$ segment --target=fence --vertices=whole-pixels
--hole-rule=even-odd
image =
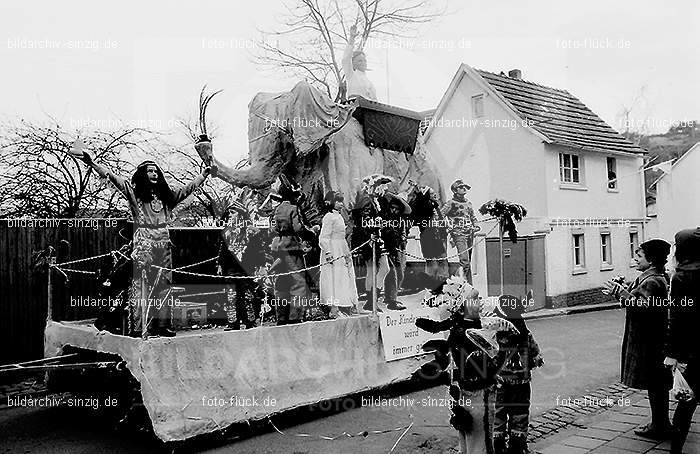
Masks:
[[[47,313],[47,265],[40,260],[37,264],[36,254],[53,246],[58,263],[99,255],[115,250],[129,241],[133,226],[124,219],[50,219],[0,220],[0,343],[0,364],[35,359],[43,357],[43,335]],[[68,280],[60,272],[52,271],[53,318],[57,320],[74,320],[95,317],[99,308],[71,305],[71,299],[97,295],[99,283],[94,275],[67,273]],[[171,229],[173,263],[176,267],[207,259],[217,254],[219,243],[219,229]],[[110,256],[98,260],[71,265],[70,268],[92,271],[97,271],[112,261]],[[213,275],[216,264],[211,262],[192,270]],[[175,283],[186,284],[192,280],[182,275]]]

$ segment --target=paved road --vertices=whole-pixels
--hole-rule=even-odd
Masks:
[[[618,379],[620,346],[624,315],[619,310],[604,311],[529,321],[528,325],[541,346],[547,365],[534,374],[532,403],[533,413],[537,414],[555,406],[559,397],[578,396]],[[154,452],[156,444],[150,438],[117,433],[102,419],[85,409],[57,408],[42,409],[30,408],[0,409],[0,452],[140,453]],[[305,433],[321,435],[335,435],[343,432],[356,433],[366,430],[387,429],[405,426],[413,420],[414,425],[401,441],[394,453],[442,453],[456,444],[452,429],[447,426],[448,408],[420,405],[427,398],[444,398],[445,387],[438,387],[404,395],[404,404],[397,407],[363,407],[329,415],[318,409],[319,418],[295,426],[278,428],[289,433]],[[338,441],[311,440],[306,438],[288,437],[273,432],[238,442],[198,451],[209,453],[261,454],[334,453],[387,453],[402,433],[396,432],[359,438],[345,438]],[[415,399],[410,406],[407,399]]]

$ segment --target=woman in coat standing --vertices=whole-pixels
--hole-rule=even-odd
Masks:
[[[668,277],[665,271],[665,266],[671,245],[665,241],[658,238],[643,242],[635,252],[636,268],[642,272],[627,288],[612,279],[604,283],[604,292],[613,295],[626,310],[626,318],[622,349],[621,382],[627,386],[648,391],[651,413],[651,422],[635,430],[636,435],[654,439],[666,439],[670,434],[670,423],[668,417],[669,406],[668,391],[671,386],[671,376],[668,370],[663,366],[665,333],[668,319]]]
[[[319,288],[321,303],[331,306],[331,317],[336,318],[339,314],[350,315],[352,308],[358,305],[358,297],[355,280],[355,274],[348,244],[346,240],[346,224],[340,212],[343,207],[343,196],[331,190],[325,197],[325,204],[328,211],[323,217],[319,241],[322,255],[321,259],[323,264],[321,267]]]

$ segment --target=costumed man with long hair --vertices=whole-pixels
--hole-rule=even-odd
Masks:
[[[165,301],[159,300],[167,292],[172,279],[171,272],[155,267],[172,268],[171,244],[167,225],[171,221],[173,209],[203,183],[210,173],[210,167],[205,167],[201,174],[184,186],[175,190],[171,189],[158,165],[152,161],[145,161],[139,164],[130,182],[95,162],[93,157],[88,151],[83,151],[83,161],[102,177],[108,179],[127,199],[134,223],[133,245],[134,275],[132,287],[132,299],[138,303],[133,304],[132,316],[129,325],[131,335],[140,337],[144,329],[148,335],[174,336],[175,332],[170,329],[172,305]],[[158,302],[153,304],[142,300],[142,291],[145,285],[147,298]],[[145,309],[149,319],[146,327],[142,327],[142,313]],[[142,280],[141,271],[146,270],[146,282]]]
[[[440,209],[440,200],[438,194],[429,186],[421,185],[413,180],[409,180],[409,186],[413,189],[409,192],[408,203],[411,208],[414,225],[419,226],[420,234],[421,253],[426,260],[425,272],[431,277],[438,280],[444,280],[449,276],[448,263],[446,257],[447,230],[445,220]]]
[[[299,207],[303,195],[300,188],[289,181],[286,177],[282,174],[278,192],[270,197],[281,202],[276,208],[273,217],[276,235],[271,244],[272,253],[275,260],[272,269],[273,274],[290,273],[279,277],[275,280],[275,303],[277,318],[277,325],[283,325],[302,322],[305,314],[305,309],[309,303],[309,278],[307,274],[304,255],[308,249],[304,243],[314,236],[313,230],[307,225]]]

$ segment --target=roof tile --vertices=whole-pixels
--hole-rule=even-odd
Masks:
[[[567,91],[553,88],[522,80],[477,69],[476,71],[501,95],[514,107],[524,120],[529,121],[533,128],[547,137],[555,144],[591,151],[610,151],[634,153],[644,153],[643,149],[634,144],[612,128],[574,96]]]

